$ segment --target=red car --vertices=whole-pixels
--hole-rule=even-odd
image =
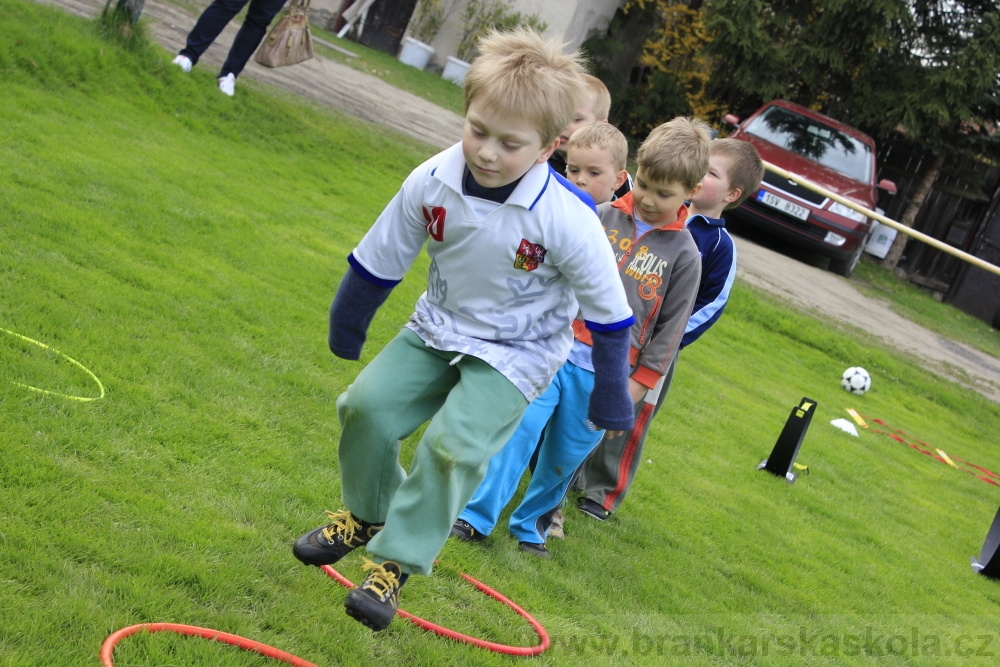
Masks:
[[[885,178],[876,184],[875,144],[871,138],[856,129],[802,106],[783,100],[775,100],[765,105],[741,123],[739,118],[729,113],[723,120],[737,129],[729,137],[746,141],[754,145],[763,160],[874,211],[877,199],[876,187],[895,194],[896,185]],[[871,220],[861,213],[766,170],[760,191],[731,212],[735,218],[763,228],[787,240],[830,257],[829,270],[848,278],[857,265],[872,227]]]

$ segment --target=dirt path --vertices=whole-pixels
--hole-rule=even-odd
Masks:
[[[294,66],[272,69],[261,66],[251,60],[241,76],[278,86],[365,120],[408,134],[440,148],[453,144],[461,134],[462,119],[453,113],[442,109],[424,99],[393,87],[377,78],[331,60],[318,57]],[[141,16],[157,42],[174,54],[183,48],[188,33],[198,16],[165,0],[146,0]],[[238,29],[232,22],[203,55],[198,66],[214,73],[220,68]],[[40,3],[63,7],[74,14],[87,17],[98,16],[103,9],[107,0],[36,0]],[[195,0],[201,8],[209,5],[209,0]]]
[[[773,294],[807,312],[864,329],[898,350],[913,356],[914,362],[941,376],[972,388],[993,401],[1000,402],[1000,360],[959,343],[950,341],[893,313],[887,304],[861,294],[850,281],[767,248],[737,235],[738,279]],[[319,57],[305,63],[280,69],[266,69],[251,61],[243,75],[281,87],[360,118],[388,127],[442,148],[454,143],[461,134],[461,117],[349,67]],[[184,9],[160,0],[146,0],[143,15],[157,42],[173,53],[179,50],[197,17]],[[230,25],[202,58],[204,65],[219,68],[237,31]],[[43,3],[60,6],[81,16],[95,16],[104,8],[104,0],[36,0]],[[207,0],[197,0],[207,7]]]
[[[894,313],[886,302],[863,295],[850,281],[822,269],[810,266],[790,256],[771,250],[743,237],[735,236],[738,255],[738,279],[770,293],[803,310],[866,330],[896,350],[912,355],[914,362],[941,376],[969,387],[995,402],[1000,402],[1000,360],[965,345],[942,337]]]

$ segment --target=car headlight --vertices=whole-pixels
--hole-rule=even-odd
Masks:
[[[829,208],[830,212],[853,220],[857,222],[864,222],[867,216],[866,215],[838,202],[834,201]]]

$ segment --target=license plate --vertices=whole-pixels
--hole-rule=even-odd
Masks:
[[[757,192],[757,200],[769,206],[777,209],[799,219],[806,220],[809,215],[809,209],[794,203],[762,189]]]

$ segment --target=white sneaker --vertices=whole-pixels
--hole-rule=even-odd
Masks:
[[[191,70],[193,65],[191,60],[187,57],[183,55],[178,55],[171,61],[173,65],[174,64],[179,66],[185,73],[189,73]]]
[[[219,89],[228,96],[233,97],[235,90],[235,80],[236,78],[231,72],[224,77],[219,78],[218,81]]]

